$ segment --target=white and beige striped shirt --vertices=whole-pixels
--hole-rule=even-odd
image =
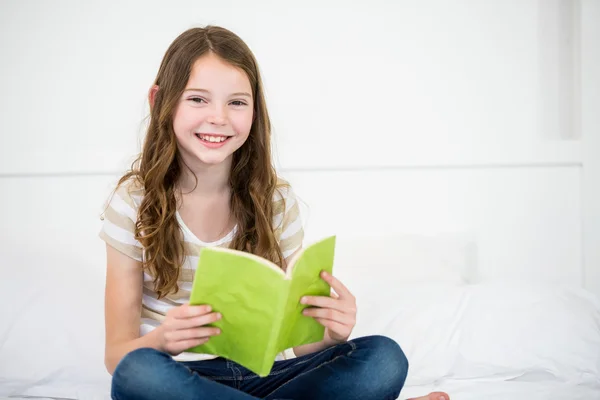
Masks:
[[[229,247],[237,230],[237,226],[225,236],[216,241],[208,243],[198,239],[185,224],[177,212],[176,217],[183,234],[184,246],[184,263],[178,282],[179,289],[177,293],[167,295],[159,300],[154,290],[152,277],[148,273],[144,273],[140,334],[144,335],[160,325],[169,309],[188,302],[200,250],[204,247],[212,246]],[[128,256],[138,261],[143,261],[143,247],[134,237],[138,209],[143,197],[143,189],[132,180],[120,186],[111,198],[104,214],[103,225],[99,235],[106,243]],[[283,253],[285,259],[301,247],[304,235],[298,202],[291,187],[287,185],[277,189],[273,201],[273,225],[276,238]],[[173,358],[183,361],[204,360],[216,357],[212,355],[185,352]],[[287,358],[285,353],[281,353],[277,359]]]

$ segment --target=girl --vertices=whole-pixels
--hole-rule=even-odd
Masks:
[[[189,348],[206,342],[220,331],[207,325],[223,317],[206,305],[190,307],[188,300],[199,251],[203,246],[225,246],[254,253],[275,262],[285,270],[288,259],[302,246],[303,234],[298,205],[292,189],[288,183],[278,178],[271,164],[270,142],[271,128],[258,67],[253,54],[240,38],[226,29],[210,26],[185,31],[168,47],[149,95],[151,114],[143,150],[130,171],[122,177],[106,209],[101,237],[106,242],[107,262],[105,305],[106,341],[105,365],[112,377],[112,398],[117,399],[371,399],[397,399],[405,380],[409,363],[397,343],[385,337],[375,336],[348,341],[355,323],[356,305],[353,295],[338,279],[328,275],[321,277],[337,292],[329,297],[308,297],[303,301],[312,307],[304,312],[326,327],[322,342],[296,347],[280,355],[268,377],[261,378],[239,365],[223,358],[185,352]]]

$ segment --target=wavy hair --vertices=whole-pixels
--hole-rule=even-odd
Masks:
[[[132,179],[143,189],[144,195],[138,211],[135,236],[144,248],[143,268],[153,277],[155,289],[159,298],[178,291],[178,281],[184,258],[183,234],[176,218],[176,212],[181,194],[176,186],[184,166],[179,155],[173,124],[173,117],[180,98],[188,82],[193,66],[197,59],[210,52],[245,72],[251,84],[254,101],[254,118],[248,139],[233,155],[229,181],[231,188],[230,206],[238,228],[230,247],[255,254],[274,262],[283,268],[284,259],[275,237],[273,223],[273,197],[277,188],[287,183],[278,180],[275,170],[271,162],[271,125],[265,101],[262,82],[257,62],[252,52],[239,36],[224,28],[215,26],[209,26],[202,28],[192,28],[179,35],[167,49],[154,82],[158,87],[150,113],[148,126],[142,150],[127,173],[119,180],[117,187]]]

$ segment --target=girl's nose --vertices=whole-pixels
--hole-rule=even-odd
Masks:
[[[227,118],[226,111],[221,107],[215,106],[212,111],[208,119],[208,122],[215,125],[222,125],[226,124]]]

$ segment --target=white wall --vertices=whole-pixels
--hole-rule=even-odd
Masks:
[[[81,233],[83,221],[95,226],[106,186],[131,160],[141,140],[147,107],[146,95],[167,45],[185,28],[211,23],[224,25],[240,34],[253,49],[261,65],[276,136],[277,165],[311,209],[306,230],[309,239],[331,230],[420,232],[461,231],[474,235],[478,246],[478,270],[474,279],[535,278],[584,284],[600,294],[600,256],[595,245],[600,237],[597,184],[600,174],[598,73],[600,37],[596,22],[600,19],[598,3],[593,0],[445,1],[366,1],[355,4],[341,1],[261,2],[226,1],[214,2],[180,1],[168,5],[160,1],[99,2],[14,0],[0,4],[0,178],[2,222],[25,238],[36,228],[51,235],[53,220],[43,216],[54,211],[43,203],[62,204],[62,232],[74,242],[63,245],[66,252],[79,243],[99,249],[97,236]],[[69,212],[77,216],[77,223],[69,224]]]
[[[600,2],[590,0],[582,3],[581,16],[582,27],[581,32],[581,108],[583,140],[583,163],[584,167],[582,177],[584,202],[582,215],[584,224],[583,232],[585,255],[585,282],[587,287],[594,292],[600,294],[600,155],[600,23]]]

